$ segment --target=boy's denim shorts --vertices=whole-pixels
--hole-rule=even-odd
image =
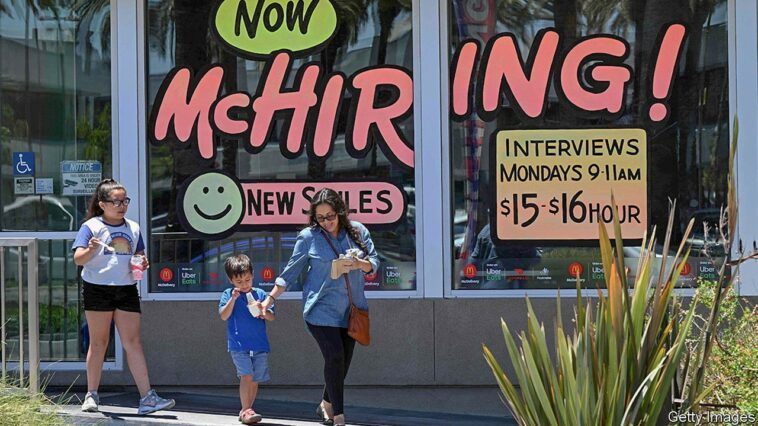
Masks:
[[[237,376],[249,375],[253,377],[253,382],[266,382],[270,380],[268,364],[268,352],[258,352],[250,351],[248,352],[230,352],[233,361],[237,371]]]

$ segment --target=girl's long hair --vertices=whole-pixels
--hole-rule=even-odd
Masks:
[[[104,201],[108,201],[112,190],[124,190],[126,193],[126,188],[115,180],[111,178],[106,178],[99,182],[89,202],[85,221],[97,216],[101,216],[104,212],[99,206],[99,202]]]
[[[332,207],[337,215],[339,228],[344,228],[353,242],[360,247],[366,257],[368,254],[368,249],[365,243],[362,241],[358,232],[351,224],[348,218],[348,212],[346,206],[339,193],[329,188],[323,188],[315,194],[311,201],[309,215],[310,221],[309,226],[320,226],[316,218],[316,207],[322,204],[326,204]]]

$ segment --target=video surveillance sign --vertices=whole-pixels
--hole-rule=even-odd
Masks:
[[[62,195],[85,196],[89,196],[93,194],[98,184],[102,179],[102,166],[100,162],[96,161],[61,161],[62,191]]]

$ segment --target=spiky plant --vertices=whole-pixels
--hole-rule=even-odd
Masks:
[[[591,303],[583,299],[578,278],[576,292],[575,329],[570,332],[565,329],[561,319],[559,294],[555,330],[555,358],[551,360],[543,325],[539,322],[527,297],[528,323],[527,330],[520,333],[520,348],[504,320],[501,324],[507,349],[519,387],[514,386],[514,377],[508,377],[488,347],[483,345],[484,355],[515,418],[522,425],[579,425],[597,424],[620,425],[655,425],[663,408],[670,403],[671,384],[685,350],[685,337],[692,323],[693,309],[678,326],[681,334],[672,335],[677,318],[669,313],[669,309],[675,296],[673,291],[689,253],[684,244],[694,224],[691,220],[675,256],[668,256],[675,211],[671,208],[662,256],[654,254],[655,239],[644,239],[633,288],[628,285],[621,229],[616,213],[613,220],[615,243],[614,251],[604,223],[599,225],[600,247],[605,274],[606,294],[599,289],[594,310]],[[612,196],[613,212],[617,210]]]

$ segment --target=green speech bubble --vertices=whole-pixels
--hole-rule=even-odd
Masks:
[[[179,195],[181,208],[180,217],[187,231],[193,233],[216,238],[221,238],[232,233],[234,228],[241,221],[244,211],[242,190],[239,184],[231,175],[217,171],[210,171],[192,177]]]
[[[337,14],[331,0],[222,0],[212,15],[211,27],[221,42],[240,56],[256,59],[265,59],[274,52],[286,50],[303,55],[316,51],[328,42],[337,30]]]

